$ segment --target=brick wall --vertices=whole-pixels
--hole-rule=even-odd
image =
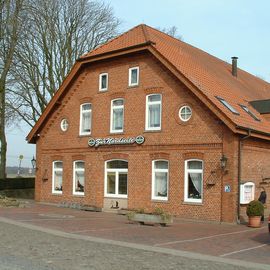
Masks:
[[[267,198],[266,202],[267,208],[265,212],[265,216],[269,214],[270,202],[270,179],[264,181],[262,180],[266,178],[270,178],[270,144],[259,140],[255,140],[249,139],[251,140],[244,141],[243,145],[242,158],[242,176],[241,181],[246,182],[250,181],[255,183],[255,199],[258,199],[261,191],[260,187],[264,187],[267,194]],[[241,215],[242,219],[247,219],[246,214],[246,205],[241,205]]]
[[[158,62],[149,54],[144,53],[116,59],[87,66],[78,74],[69,90],[43,127],[37,145],[37,156],[38,168],[36,182],[36,199],[40,201],[61,202],[67,201],[87,204],[104,207],[104,162],[112,157],[117,158],[124,156],[129,163],[128,174],[128,200],[127,204],[129,208],[144,208],[149,211],[156,207],[160,207],[174,214],[188,218],[203,219],[233,222],[236,216],[237,206],[237,165],[238,160],[237,144],[238,138],[231,133],[184,85],[175,78]],[[79,136],[79,122],[80,104],[85,102],[92,102],[92,132],[91,137],[125,137],[141,135],[145,136],[145,144],[138,146],[102,146],[96,149],[87,147],[88,136]],[[203,204],[190,204],[184,202],[184,159],[199,157],[204,161],[204,181]],[[151,176],[152,160],[163,157],[169,161],[169,197],[167,202],[160,202],[151,200]],[[146,95],[153,93],[162,94],[162,130],[157,132],[145,132],[145,111]],[[118,97],[124,98],[125,102],[124,113],[124,134],[110,134],[110,108],[111,100]],[[85,196],[72,196],[72,163],[79,158],[85,160]],[[63,189],[63,195],[52,195],[52,162],[57,159],[62,159],[64,164]],[[128,69],[134,66],[140,66],[140,82],[138,87],[128,87]],[[192,107],[193,113],[191,120],[186,123],[180,121],[178,115],[179,108],[184,104],[188,104]],[[105,92],[98,92],[99,73],[107,72],[109,76],[109,90]],[[228,156],[228,172],[221,172],[220,167],[220,159],[223,152]],[[67,132],[61,132],[60,123],[63,118],[69,119],[69,128]],[[231,194],[224,193],[224,184],[230,184],[232,188]]]

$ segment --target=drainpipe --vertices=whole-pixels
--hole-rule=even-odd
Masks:
[[[238,196],[237,213],[237,223],[240,224],[240,188],[241,184],[242,170],[242,151],[243,141],[247,139],[251,136],[251,131],[252,130],[248,129],[248,135],[245,136],[241,138],[242,137],[239,137],[238,152]]]

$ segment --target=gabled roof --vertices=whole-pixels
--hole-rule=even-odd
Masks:
[[[250,130],[255,132],[254,136],[262,135],[270,138],[270,123],[252,107],[249,104],[250,101],[257,100],[270,99],[270,84],[238,68],[238,76],[234,77],[231,73],[231,65],[197,48],[146,25],[141,24],[105,44],[98,47],[80,58],[75,66],[77,71],[82,64],[97,61],[101,59],[108,58],[140,50],[148,50],[155,56],[185,84],[199,98],[230,128],[235,132],[244,134],[244,130]],[[45,111],[26,139],[30,142],[35,142],[34,135],[38,132],[50,111],[57,100],[65,90],[75,73],[71,72],[62,85]],[[224,99],[240,113],[235,115],[223,105],[217,97]],[[240,104],[246,106],[261,121],[256,121],[239,106]]]

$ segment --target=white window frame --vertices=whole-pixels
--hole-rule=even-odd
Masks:
[[[190,106],[186,105],[182,106],[179,110],[179,117],[181,121],[186,122],[190,120],[192,116],[193,111],[192,110]],[[185,108],[189,108],[189,109],[191,113],[187,119],[184,119],[182,116],[182,110],[187,109]],[[185,113],[186,115],[186,110]]]
[[[159,160],[153,160],[152,163],[152,200],[157,200],[168,201],[169,187],[169,161],[167,160],[161,159],[157,159]],[[155,172],[166,172],[167,174],[167,195],[166,197],[160,196],[155,196],[155,183],[156,185],[155,176]],[[163,161],[167,162],[168,166],[168,168],[166,169],[156,169],[155,166],[155,162],[157,162],[158,161]]]
[[[65,132],[68,130],[69,124],[67,119],[65,118],[61,120],[60,126],[62,131]]]
[[[110,133],[122,133],[124,130],[124,99],[122,98],[118,98],[111,101],[111,106],[110,123]],[[121,130],[114,130],[113,127],[113,110],[115,109],[122,109],[123,111],[123,126]],[[123,105],[113,105],[113,102],[118,100],[122,100],[123,101]]]
[[[52,168],[52,193],[55,194],[62,194],[62,190],[57,190],[56,191],[54,187],[55,185],[55,173],[56,171],[59,172],[61,171],[62,173],[62,188],[63,190],[63,161],[59,160],[55,160],[57,161],[53,161]],[[62,163],[62,168],[55,168],[55,163],[57,163],[60,162]]]
[[[162,94],[156,93],[155,94],[151,94],[146,96],[146,111],[145,116],[146,114],[145,123],[145,130],[148,131],[156,131],[161,130],[162,122]],[[152,105],[156,105],[154,104],[159,104],[160,106],[160,126],[158,127],[150,127],[149,124],[149,107]],[[155,95],[159,95],[160,97],[160,101],[153,101],[149,102],[148,100],[150,96],[154,96]]]
[[[131,67],[133,68],[129,68],[129,86],[138,86],[139,84],[139,67]],[[132,76],[131,77],[132,73],[133,70],[137,70],[137,82],[133,83],[131,82]]]
[[[204,168],[204,164],[203,160],[197,159],[188,159],[190,160],[185,160],[185,170],[184,195],[184,200],[185,202],[196,203],[202,203],[203,199],[203,182]],[[201,195],[201,199],[188,198],[188,174],[189,172],[196,173],[201,173],[202,177],[201,190],[202,190]],[[198,161],[202,163],[202,169],[188,169],[188,162],[190,162],[191,161]]]
[[[128,161],[127,160],[119,159],[115,159],[111,160],[105,161],[105,176],[104,195],[105,197],[118,198],[128,198],[128,169],[118,168],[120,169],[115,168],[111,169],[108,169],[107,166],[108,162],[115,161],[115,160],[119,160],[124,161],[128,163]],[[119,182],[119,172],[123,172],[127,174],[127,194],[118,194]],[[116,173],[115,184],[115,194],[107,193],[107,172],[114,172]]]
[[[91,134],[92,126],[92,104],[90,103],[84,103],[80,105],[80,121],[79,134],[82,135],[89,135]],[[82,129],[82,122],[83,116],[82,118],[83,113],[87,113],[89,112],[90,114],[90,132],[83,132]],[[83,106],[86,105],[87,105],[90,104],[90,109],[88,110],[83,110]]]
[[[240,185],[240,204],[247,204],[251,201],[254,200],[255,196],[255,183],[254,183],[250,181],[251,182],[247,182]],[[245,200],[245,191],[246,187],[249,187],[247,186],[252,186],[252,189],[251,200]]]
[[[107,91],[108,89],[108,73],[101,73],[99,76],[99,91],[103,92],[101,91]],[[104,88],[102,88],[102,77],[105,76],[106,76],[106,87]]]
[[[73,195],[84,195],[85,191],[85,161],[81,160],[75,160],[77,161],[73,161]],[[83,172],[84,174],[84,192],[80,192],[76,191],[76,186],[75,179],[76,181],[76,176],[75,176],[77,171]],[[84,164],[84,168],[76,168],[76,163],[78,162],[83,162]]]

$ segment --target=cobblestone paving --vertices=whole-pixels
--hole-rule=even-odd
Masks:
[[[42,270],[55,269],[59,270],[94,269],[113,269],[121,270],[130,269],[142,270],[151,269],[164,269],[168,270],[173,269],[190,270],[195,269],[206,270],[237,270],[252,269],[245,267],[210,261],[194,259],[167,254],[148,251],[102,243],[74,239],[70,239],[52,235],[45,233],[0,222],[0,270]]]

